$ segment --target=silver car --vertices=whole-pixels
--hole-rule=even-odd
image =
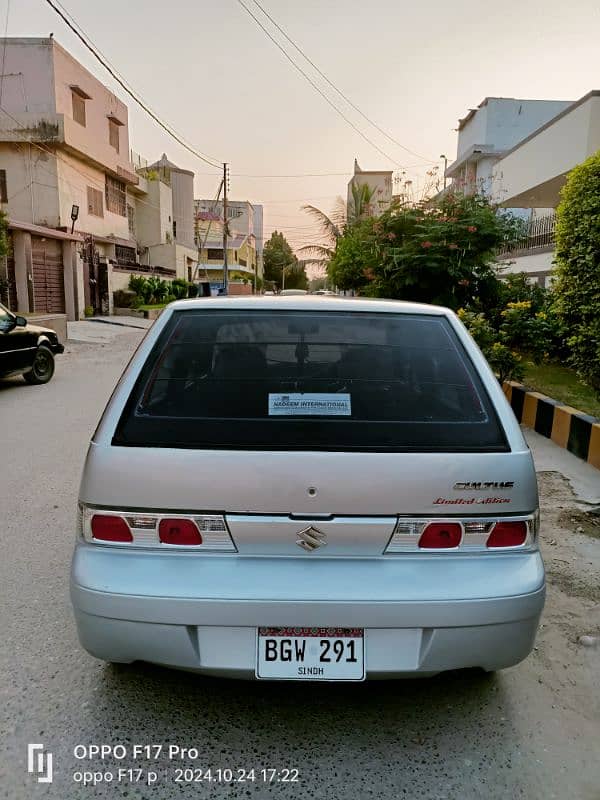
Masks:
[[[71,593],[80,642],[93,656],[111,662],[145,661],[209,674],[242,678],[349,681],[431,674],[471,666],[491,671],[517,664],[531,652],[545,596],[544,569],[538,545],[538,494],[531,454],[496,377],[456,316],[445,308],[397,302],[307,297],[218,298],[175,302],[168,307],[146,336],[116,387],[90,445],[81,481],[77,540],[72,565]]]

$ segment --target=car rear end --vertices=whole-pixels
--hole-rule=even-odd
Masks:
[[[118,384],[90,446],[81,482],[78,537],[72,567],[72,599],[82,646],[101,659],[120,662],[141,660],[223,676],[308,680],[361,680],[366,677],[398,677],[468,667],[493,670],[519,663],[532,648],[544,600],[544,570],[538,546],[538,497],[531,455],[495,376],[457,318],[446,309],[390,302],[292,297],[178,302],[169,307],[150,331]]]

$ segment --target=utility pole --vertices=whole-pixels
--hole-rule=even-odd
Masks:
[[[227,198],[228,178],[227,163],[223,163],[223,190],[224,194],[223,199],[223,291],[224,295],[228,295],[228,255],[227,251],[228,241],[228,224],[227,213],[228,209]]]

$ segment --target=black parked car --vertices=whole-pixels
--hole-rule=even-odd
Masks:
[[[56,332],[50,329],[30,324],[26,318],[13,314],[0,303],[0,377],[21,374],[29,384],[46,384],[54,375],[54,354],[64,353],[64,346],[59,342]]]

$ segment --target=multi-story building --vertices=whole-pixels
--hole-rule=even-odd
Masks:
[[[392,201],[392,171],[363,171],[355,158],[354,167],[354,173],[348,184],[347,193],[347,209],[349,218],[354,217],[369,217],[378,216],[389,207]],[[360,191],[362,186],[367,187],[366,194]],[[359,207],[357,208],[357,198]]]
[[[504,207],[530,210],[531,216],[526,233],[520,241],[512,243],[500,257],[512,272],[523,272],[542,285],[547,285],[551,277],[555,246],[554,242],[555,210],[560,200],[560,190],[564,186],[567,174],[577,165],[600,149],[600,91],[595,90],[565,107],[551,119],[507,150],[494,166],[491,191],[493,199]]]
[[[451,189],[457,189],[466,194],[487,193],[491,191],[492,174],[496,163],[509,150],[570,105],[571,101],[553,101],[487,97],[479,105],[476,109],[470,109],[467,115],[459,120],[458,129],[457,156],[455,161],[446,168],[445,175],[452,179]]]
[[[5,48],[0,129],[0,182],[3,188],[2,207],[8,212],[14,257],[8,264],[9,296],[12,307],[24,312],[66,312],[69,319],[78,318],[86,305],[99,305],[101,290],[108,294],[108,263],[118,245],[135,245],[130,234],[127,212],[128,191],[140,182],[129,161],[128,108],[52,38],[10,38],[0,41],[0,47]],[[107,269],[99,269],[102,261]]]
[[[0,48],[5,49],[0,116],[0,204],[8,214],[12,242],[11,255],[0,269],[9,281],[5,299],[13,309],[25,313],[66,313],[68,319],[79,319],[87,306],[102,314],[111,311],[113,290],[125,288],[132,273],[150,271],[167,278],[192,277],[198,259],[194,236],[193,173],[173,165],[165,156],[151,166],[129,150],[128,107],[52,38],[0,38]]]
[[[229,237],[228,246],[228,274],[254,283],[255,276],[262,277],[263,271],[262,259],[263,239],[263,209],[246,201],[228,200],[227,216]],[[199,278],[207,279],[214,284],[222,282],[223,274],[223,202],[207,199],[198,199],[194,201],[196,215],[196,239],[201,254],[198,269]]]
[[[163,154],[160,160],[149,165],[137,155],[133,158],[141,182],[132,192],[132,209],[128,211],[132,221],[132,233],[137,241],[137,252],[141,265],[158,266],[175,274],[179,277],[191,280],[195,271],[198,253],[195,241],[195,227],[193,189],[194,173],[176,166]]]

